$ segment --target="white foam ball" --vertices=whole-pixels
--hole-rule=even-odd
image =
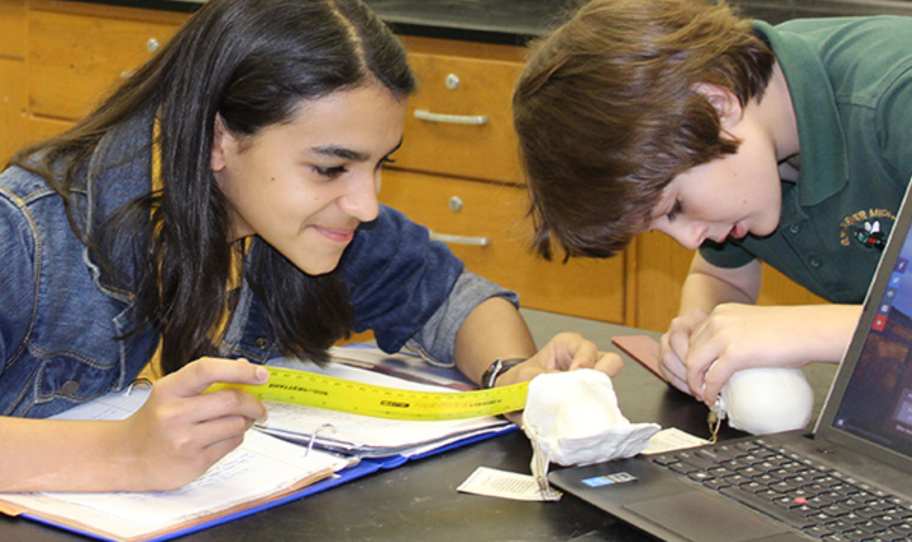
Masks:
[[[813,392],[804,374],[800,369],[784,368],[754,368],[739,371],[733,374],[720,393],[720,408],[727,414],[729,426],[753,434],[759,435],[804,428],[810,420],[813,406]]]

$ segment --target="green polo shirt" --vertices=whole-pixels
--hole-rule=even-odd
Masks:
[[[800,146],[800,176],[797,182],[782,181],[782,208],[778,230],[764,238],[751,236],[717,245],[709,241],[699,248],[704,259],[720,267],[739,267],[758,257],[823,298],[840,303],[860,303],[864,297],[912,173],[912,17],[884,17],[812,19],[790,21],[775,27],[756,21],[754,30],[770,44],[787,81],[797,120]]]

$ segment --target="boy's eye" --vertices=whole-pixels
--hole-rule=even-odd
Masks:
[[[335,178],[347,172],[347,168],[345,166],[341,166],[323,167],[314,165],[313,168],[316,173],[322,176],[329,178]]]
[[[680,200],[676,199],[671,210],[665,215],[669,221],[674,221],[678,214],[682,212],[682,205]]]

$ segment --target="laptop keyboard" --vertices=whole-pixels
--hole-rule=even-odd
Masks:
[[[781,521],[810,536],[828,542],[895,542],[912,540],[912,502],[854,479],[835,470],[784,448],[771,446],[761,438],[730,444],[719,444],[711,447],[676,451],[652,457],[652,462]]]

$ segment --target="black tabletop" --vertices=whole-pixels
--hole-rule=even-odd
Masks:
[[[568,494],[556,503],[523,502],[458,493],[456,489],[479,465],[521,473],[530,473],[531,448],[523,433],[517,432],[355,480],[351,483],[186,537],[194,541],[345,541],[430,540],[451,542],[468,541],[623,541],[652,540],[649,536],[622,523]],[[633,422],[656,421],[666,427],[674,426],[703,438],[708,437],[705,407],[661,382],[631,361],[614,380],[622,412]],[[559,330],[575,329],[594,339],[604,351],[610,349],[610,337],[637,330],[532,311],[525,311],[539,345]],[[0,541],[62,542],[80,539],[74,535],[25,520],[2,518],[0,522]],[[812,369],[809,373],[818,408],[827,391],[834,367],[825,366]],[[721,438],[740,436],[737,431],[725,429]]]

